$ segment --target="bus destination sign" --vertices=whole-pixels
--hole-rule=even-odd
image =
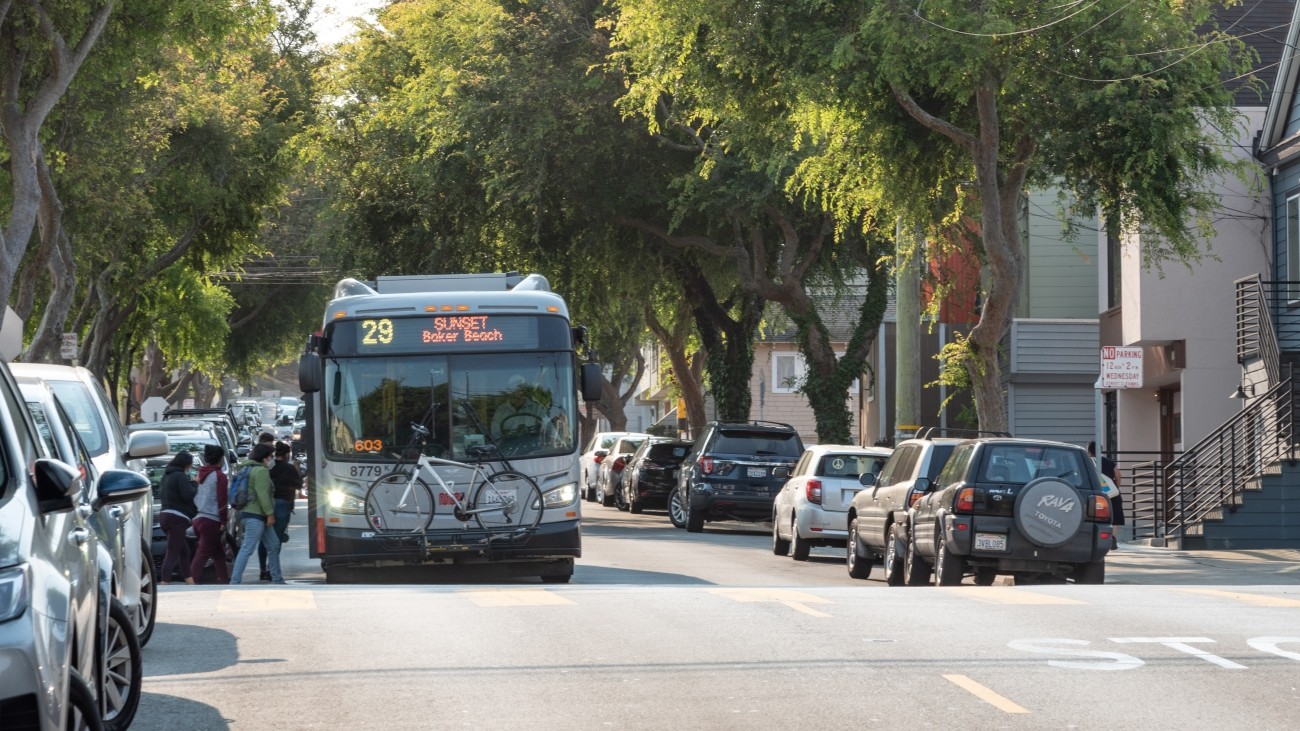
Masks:
[[[572,347],[564,336],[568,333],[561,317],[509,314],[497,315],[465,314],[461,315],[439,315],[375,317],[338,321],[332,324],[330,352],[336,355],[359,354],[498,351],[535,349],[542,346],[564,349]]]

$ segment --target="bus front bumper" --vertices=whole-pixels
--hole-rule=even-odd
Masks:
[[[558,558],[577,558],[581,556],[581,541],[579,521],[541,523],[529,536],[491,540],[481,531],[431,531],[425,534],[385,534],[357,529],[326,528],[324,549],[320,556],[323,568],[334,566],[392,566],[418,564],[459,564],[534,561],[546,561]]]

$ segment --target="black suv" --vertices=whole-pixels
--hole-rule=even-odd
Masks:
[[[1082,447],[1058,442],[1005,438],[981,438],[960,442],[933,483],[922,478],[916,482],[923,493],[911,508],[904,573],[907,585],[928,583],[931,570],[938,585],[958,585],[966,574],[973,574],[977,584],[990,585],[999,573],[1013,576],[1018,584],[1068,579],[1078,583],[1103,584],[1112,531],[1110,508],[1094,464]]]
[[[707,424],[682,463],[674,496],[677,505],[669,504],[670,516],[676,507],[681,509],[684,526],[688,532],[702,532],[705,521],[736,520],[759,522],[771,519],[774,500],[803,451],[803,444],[796,430],[788,424],[756,421],[743,422],[715,421]]]

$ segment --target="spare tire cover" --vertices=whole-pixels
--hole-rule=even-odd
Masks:
[[[1032,542],[1038,545],[1048,547],[1064,544],[1075,535],[1083,521],[1084,506],[1077,490],[1070,484],[1056,477],[1046,477],[1028,483],[1019,494],[1015,509],[1015,522],[1022,534]]]

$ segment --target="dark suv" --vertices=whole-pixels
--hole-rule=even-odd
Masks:
[[[1019,583],[1069,579],[1077,583],[1103,584],[1112,530],[1109,501],[1102,490],[1095,466],[1083,448],[1065,443],[1011,438],[985,438],[963,441],[955,449],[934,482],[917,480],[924,493],[912,506],[904,576],[908,585],[928,583],[931,570],[938,585],[958,585],[965,574],[973,574],[977,584],[990,585],[999,573],[1011,575]]]
[[[774,501],[803,451],[803,444],[796,430],[788,424],[756,421],[746,422],[714,421],[707,424],[682,463],[674,496],[677,505],[669,504],[670,517],[675,507],[681,510],[684,527],[690,532],[702,532],[705,521],[736,520],[760,522],[770,520]]]

